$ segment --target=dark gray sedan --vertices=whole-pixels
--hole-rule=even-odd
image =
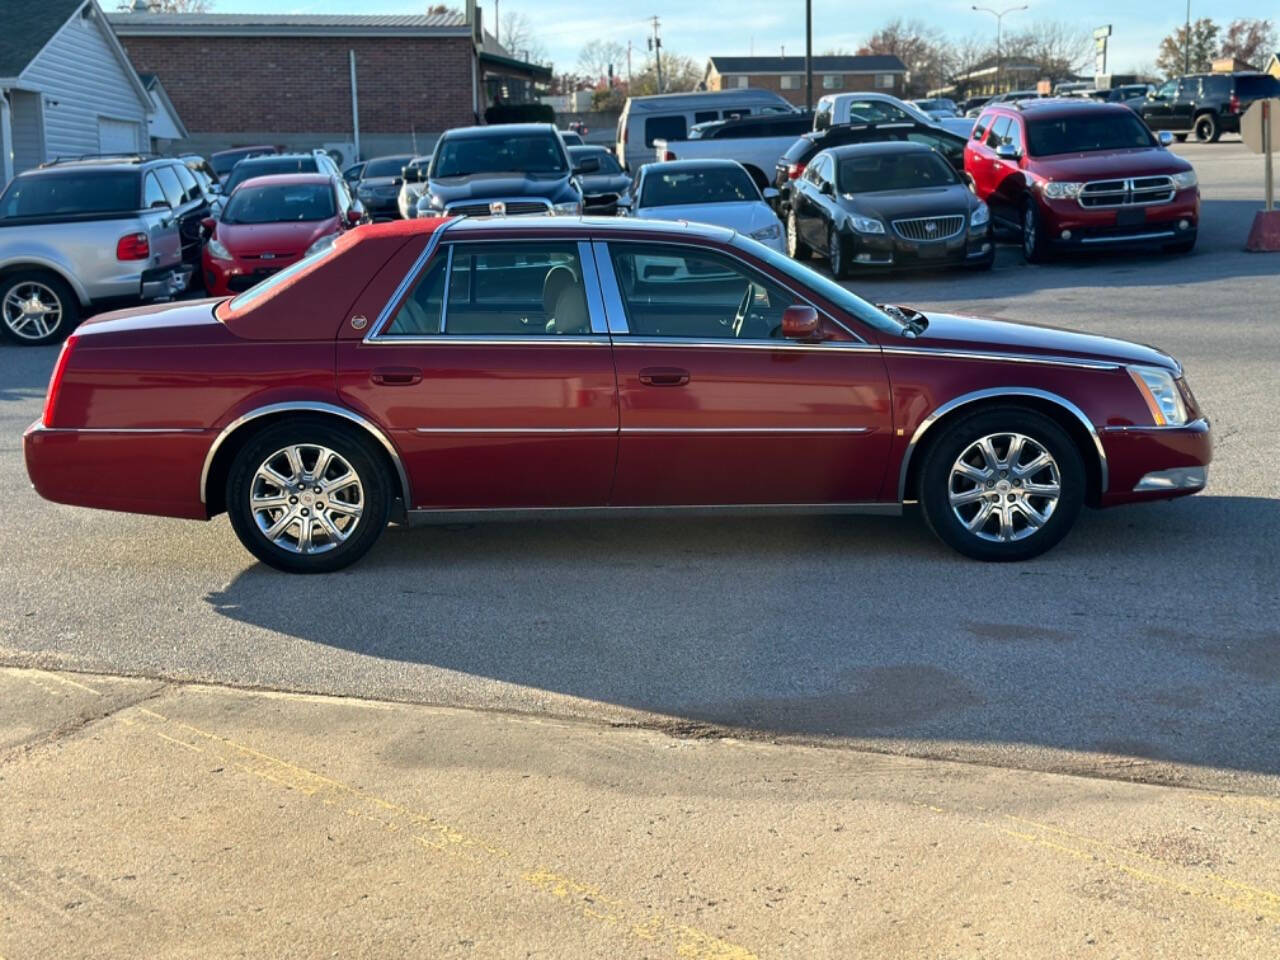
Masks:
[[[845,278],[855,269],[920,268],[955,266],[990,269],[995,254],[987,205],[975,196],[967,179],[933,149],[917,142],[883,142],[831,148],[817,154],[794,184],[786,233],[788,254],[801,261],[817,253],[827,257],[833,275]]]
[[[596,158],[600,164],[595,172],[579,174],[577,178],[584,200],[584,212],[601,215],[614,215],[617,211],[617,201],[630,187],[632,180],[622,169],[613,153],[606,147],[590,145],[568,147],[571,162],[575,168],[580,167],[583,159]]]

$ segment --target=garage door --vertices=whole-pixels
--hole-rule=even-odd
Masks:
[[[137,152],[140,148],[140,125],[136,122],[118,120],[100,117],[98,121],[99,129],[99,148],[102,153]]]

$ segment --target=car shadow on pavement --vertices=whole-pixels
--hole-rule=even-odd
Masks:
[[[914,517],[579,521],[392,528],[362,564],[333,577],[291,578],[262,566],[250,567],[206,601],[221,615],[307,641],[401,664],[403,697],[420,699],[411,665],[424,665],[690,722],[777,735],[1036,747],[1089,751],[1264,773],[1280,773],[1280,580],[1275,573],[1274,546],[1280,539],[1280,499],[1202,496],[1169,503],[1087,513],[1067,541],[1037,561],[1008,565],[975,564],[941,548]]]

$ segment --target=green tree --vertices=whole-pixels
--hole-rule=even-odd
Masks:
[[[1156,61],[1156,67],[1166,77],[1178,76],[1188,72],[1208,71],[1218,48],[1219,26],[1209,18],[1202,18],[1191,23],[1189,34],[1186,25],[1180,27],[1161,41]]]

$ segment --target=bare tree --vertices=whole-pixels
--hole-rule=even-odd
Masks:
[[[971,34],[947,45],[943,52],[947,76],[949,80],[966,75],[994,57],[994,46],[990,37]]]
[[[500,44],[514,55],[529,62],[540,63],[546,62],[546,47],[537,34],[530,19],[518,10],[504,14],[501,21]]]
[[[133,11],[137,5],[152,12],[163,13],[204,13],[209,12],[211,5],[210,0],[147,0],[143,3],[135,4],[135,0],[120,0],[116,9],[123,11]]]
[[[1218,25],[1208,18],[1202,18],[1192,23],[1189,36],[1186,26],[1180,27],[1161,41],[1155,67],[1166,77],[1178,76],[1185,72],[1208,71],[1217,48]]]
[[[930,89],[942,86],[948,76],[945,52],[947,46],[945,38],[940,30],[915,19],[895,18],[883,26],[870,37],[859,53],[868,54],[897,55],[908,69],[907,91],[909,95],[919,95]]]
[[[613,65],[615,76],[621,72],[625,64],[627,54],[626,47],[619,42],[596,39],[585,44],[578,55],[577,68],[579,72],[595,81],[602,81],[608,76],[609,66]]]
[[[1037,66],[1043,79],[1055,82],[1077,75],[1089,61],[1095,47],[1089,31],[1070,23],[1053,21],[1039,21],[1009,38],[1005,48],[1008,56],[1026,59]]]
[[[701,83],[704,76],[704,69],[702,64],[690,57],[664,50],[662,58],[663,92],[668,93],[694,91]],[[629,92],[634,96],[650,95],[658,93],[657,79],[653,59],[649,58],[642,71],[634,75]]]
[[[1227,27],[1220,51],[1222,57],[1233,57],[1257,69],[1264,68],[1269,57],[1280,49],[1280,43],[1277,39],[1277,34],[1273,21],[1262,19],[1236,19]]]

